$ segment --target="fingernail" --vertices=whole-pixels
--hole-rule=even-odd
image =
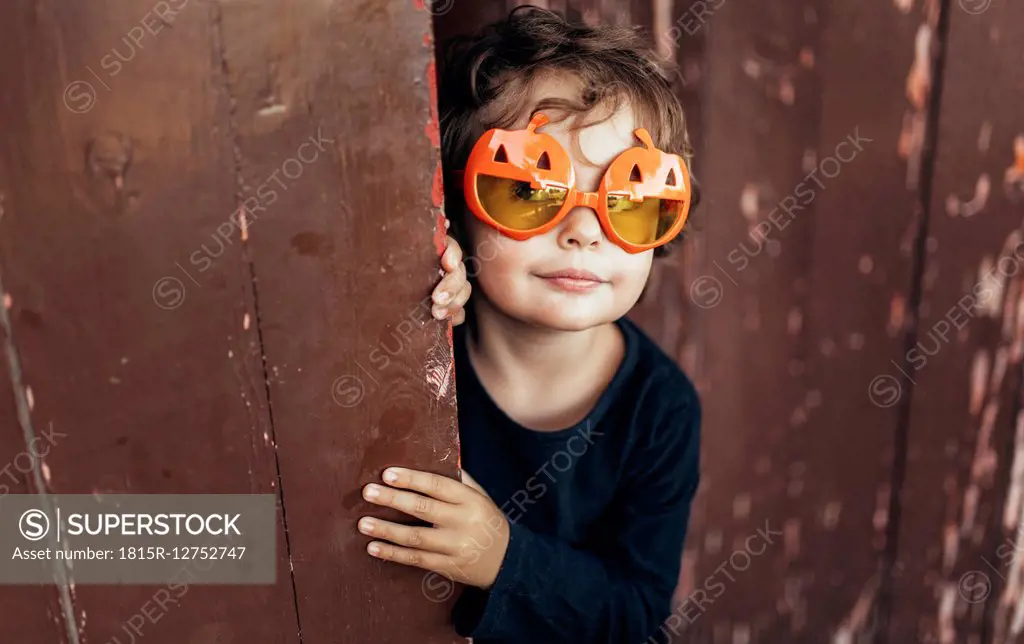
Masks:
[[[388,469],[383,474],[383,479],[387,482],[392,483],[398,480],[398,475],[395,471]]]
[[[368,545],[367,549],[370,554],[376,556],[380,554],[380,546],[374,543]]]
[[[370,533],[373,531],[375,524],[373,520],[368,518],[363,518],[359,523],[359,527],[360,531],[366,533]]]
[[[443,291],[435,295],[435,302],[438,304],[443,304],[447,302],[451,297],[450,293]]]
[[[372,499],[377,498],[380,494],[380,490],[377,486],[373,485],[369,485],[365,490],[364,494],[366,499]]]
[[[447,315],[448,312],[446,308],[438,308],[433,311],[434,317],[438,319],[444,319]]]

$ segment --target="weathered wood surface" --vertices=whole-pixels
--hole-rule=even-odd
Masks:
[[[900,502],[899,550],[896,560],[890,642],[1008,643],[1022,641],[1021,526],[1024,429],[1021,413],[1021,359],[1024,354],[1024,288],[1024,109],[1024,48],[1024,7],[1020,3],[964,1],[950,4],[937,128],[934,170],[926,189],[928,219],[919,324],[905,356],[905,369],[914,382],[909,418],[906,475]]]
[[[255,325],[251,280],[238,242],[218,250],[210,236],[236,210],[234,149],[228,134],[230,110],[217,53],[218,25],[209,5],[194,3],[161,20],[143,3],[110,0],[91,5],[9,2],[0,9],[5,55],[0,71],[5,97],[3,105],[4,210],[0,248],[16,351],[20,357],[24,388],[32,392],[30,420],[36,434],[48,428],[65,435],[38,466],[48,493],[273,493],[273,447],[256,440],[269,426]],[[298,641],[285,550],[280,548],[277,587],[240,587],[229,593],[214,587],[179,586],[160,607],[153,600],[160,587],[70,585],[61,614],[71,621],[72,642],[106,641],[119,636],[127,642],[128,632],[168,640]],[[205,246],[220,256],[199,283],[190,282],[191,256]],[[24,641],[51,641],[42,631]],[[154,617],[138,618],[144,606]]]
[[[245,642],[290,642],[307,641],[452,641],[445,584],[424,584],[422,574],[372,561],[354,523],[369,507],[358,500],[359,488],[390,464],[413,465],[453,475],[457,454],[450,348],[444,324],[409,322],[437,278],[436,123],[431,113],[430,14],[412,1],[287,5],[259,0],[243,3],[107,0],[96,4],[18,2],[0,6],[0,122],[0,271],[11,329],[4,327],[0,389],[0,465],[26,449],[23,426],[63,436],[19,483],[22,491],[57,493],[276,493],[285,488],[278,535],[278,584],[230,588],[202,586],[169,587],[75,586],[0,590],[0,631],[20,642]],[[347,380],[370,351],[394,336],[403,347],[353,406]],[[15,419],[16,396],[29,410],[26,423]]]
[[[454,475],[457,461],[454,376],[447,325],[431,318],[429,296],[438,279],[438,252],[444,237],[439,176],[438,125],[431,106],[434,78],[430,14],[408,2],[350,2],[339,0],[315,8],[265,3],[257,7],[225,7],[223,19],[228,88],[233,99],[241,197],[266,211],[256,212],[247,232],[259,299],[259,313],[300,617],[304,641],[453,641],[448,610],[457,588],[442,577],[373,559],[364,552],[369,539],[354,531],[360,515],[388,516],[361,498],[362,485],[379,479],[386,465],[399,465]],[[260,197],[262,185],[272,189],[275,172],[286,185],[272,205]]]

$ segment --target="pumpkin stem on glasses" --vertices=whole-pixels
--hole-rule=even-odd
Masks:
[[[634,135],[638,137],[647,149],[654,149],[655,146],[651,137],[648,131],[644,128],[639,128],[634,131]]]
[[[531,119],[526,129],[530,132],[534,132],[537,128],[549,122],[549,118],[545,114],[538,112]]]

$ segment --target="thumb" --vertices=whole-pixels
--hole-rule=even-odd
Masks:
[[[461,472],[461,482],[464,484],[489,497],[486,491],[480,486],[478,482],[469,475],[467,471],[463,469]]]

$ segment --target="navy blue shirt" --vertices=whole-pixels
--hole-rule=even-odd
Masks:
[[[456,328],[454,339],[462,467],[479,482],[510,520],[510,542],[494,585],[487,591],[467,586],[452,610],[456,631],[480,644],[540,644],[568,642],[575,644],[641,644],[657,633],[671,611],[671,599],[678,579],[691,502],[698,485],[700,407],[696,390],[684,373],[635,325],[624,318],[617,322],[626,342],[623,361],[591,412],[578,424],[553,432],[532,431],[513,421],[495,404],[474,372],[466,351],[465,325]]]

